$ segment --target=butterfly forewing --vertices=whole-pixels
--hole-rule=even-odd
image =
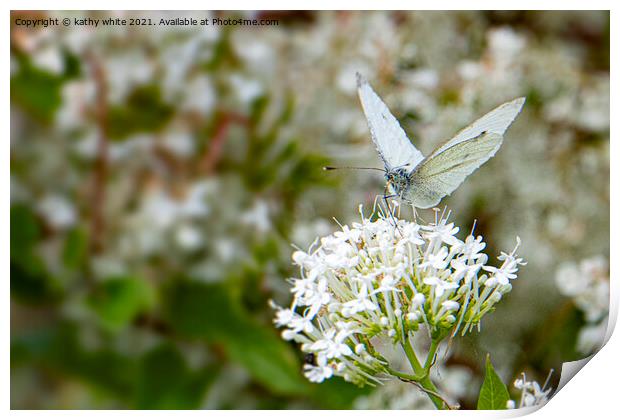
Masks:
[[[462,142],[476,137],[483,133],[495,133],[503,136],[507,129],[514,120],[521,110],[526,99],[522,97],[505,103],[494,109],[477,120],[467,127],[463,129],[452,138],[441,145],[431,153],[431,156],[438,154],[451,147]]]
[[[403,194],[403,198],[420,208],[429,208],[437,205],[443,197],[453,192],[464,180],[468,176],[496,153],[503,141],[503,136],[497,133],[485,132],[471,139],[462,141],[431,155],[418,166],[411,175],[410,186]]]
[[[394,168],[401,167],[411,170],[421,162],[424,158],[420,151],[416,149],[407,137],[404,131],[396,119],[390,112],[385,104],[373,90],[367,81],[366,81],[357,73],[358,83],[358,92],[363,109],[367,119],[373,142],[388,171]]]

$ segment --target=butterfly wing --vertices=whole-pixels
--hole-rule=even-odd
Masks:
[[[467,127],[463,129],[451,139],[442,144],[432,153],[431,156],[440,153],[449,148],[457,144],[474,138],[485,132],[498,134],[502,136],[521,110],[525,102],[525,98],[521,97],[505,103],[494,109]]]
[[[519,98],[499,106],[461,131],[454,137],[441,145],[434,151],[412,172],[409,187],[403,194],[403,198],[420,208],[429,208],[438,204],[443,197],[453,192],[464,180],[468,176],[495,154],[503,142],[504,133],[517,116],[525,102],[525,98]]]
[[[415,148],[408,138],[396,119],[390,112],[385,104],[374,91],[368,82],[358,73],[357,75],[358,93],[368,124],[371,134],[372,140],[387,170],[402,166],[410,170],[416,167],[424,158],[420,151]]]
[[[409,188],[403,193],[403,198],[419,208],[429,208],[437,205],[443,197],[453,192],[465,179],[469,175],[495,154],[501,145],[504,136],[495,133],[483,133],[469,140],[460,142],[424,160],[411,175]]]

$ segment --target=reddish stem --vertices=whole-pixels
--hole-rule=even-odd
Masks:
[[[241,115],[233,113],[225,113],[220,120],[206,153],[203,157],[200,164],[201,169],[207,174],[212,174],[221,158],[224,143],[230,127],[232,123],[237,123],[243,125],[247,125],[248,121],[247,118]]]
[[[105,225],[104,205],[106,194],[105,187],[108,171],[108,150],[107,127],[107,96],[108,88],[103,67],[94,55],[89,54],[89,61],[91,62],[96,89],[95,115],[98,131],[98,136],[97,153],[93,169],[94,170],[92,196],[90,248],[91,252],[96,253],[100,252],[103,248],[103,240]]]

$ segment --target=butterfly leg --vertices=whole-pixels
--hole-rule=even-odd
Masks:
[[[395,227],[399,232],[402,238],[404,236],[403,235],[398,226],[397,223],[390,206],[388,202],[388,198],[398,197],[398,195],[397,194],[387,195],[386,196],[384,192],[383,199],[384,203],[392,221],[393,222]]]

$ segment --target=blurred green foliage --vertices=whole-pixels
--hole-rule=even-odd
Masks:
[[[51,302],[58,299],[62,291],[59,283],[46,269],[43,261],[37,253],[35,248],[42,235],[42,227],[35,215],[29,208],[22,205],[11,206],[11,241],[10,245],[11,253],[10,267],[11,273],[11,297],[33,304]]]
[[[38,69],[24,59],[21,63],[20,71],[11,78],[11,100],[18,104],[28,111],[32,116],[45,122],[51,122],[55,112],[61,103],[60,90],[63,82],[63,78]]]
[[[173,107],[163,102],[160,90],[158,85],[146,85],[138,86],[131,91],[128,95],[125,103],[111,107],[107,112],[108,126],[107,133],[111,139],[121,140],[137,133],[151,133],[160,131],[170,120],[174,111]]]
[[[62,57],[64,70],[62,74],[55,74],[44,70],[34,65],[27,55],[17,50],[12,50],[13,56],[18,63],[20,69],[16,74],[12,74],[10,81],[11,95],[11,101],[19,105],[34,118],[44,123],[51,123],[55,113],[62,103],[61,90],[64,83],[78,77],[81,70],[79,58],[62,48]]]
[[[87,204],[84,222],[65,230],[46,225],[34,205],[18,202],[11,207],[11,295],[20,312],[40,307],[48,313],[35,328],[14,326],[11,353],[12,370],[16,373],[39,369],[55,383],[76,380],[106,395],[108,406],[153,409],[197,408],[203,404],[213,383],[228,375],[223,366],[240,366],[249,376],[249,387],[261,396],[260,408],[286,407],[284,398],[322,408],[347,408],[362,390],[338,380],[321,389],[302,378],[300,357],[291,345],[282,340],[270,323],[269,294],[261,291],[265,268],[287,250],[292,218],[299,199],[309,188],[326,182],[319,174],[327,159],[300,146],[299,139],[283,137],[282,130],[289,125],[295,112],[294,100],[290,94],[272,119],[272,99],[267,93],[254,99],[246,111],[236,109],[234,122],[225,103],[192,128],[199,138],[205,139],[199,154],[208,155],[218,135],[236,136],[243,144],[244,153],[221,152],[216,158],[218,176],[240,175],[248,196],[259,195],[275,196],[282,205],[279,217],[274,218],[274,234],[247,239],[251,258],[226,274],[229,278],[210,284],[194,279],[180,266],[162,265],[161,257],[151,256],[121,275],[97,275],[94,265],[98,252],[93,250],[91,217],[99,210]],[[11,98],[21,117],[36,129],[48,130],[63,102],[61,93],[65,84],[81,74],[81,67],[89,67],[90,54],[83,64],[72,54],[65,53],[64,73],[59,75],[39,69],[15,43],[12,51],[19,65],[11,80]],[[159,79],[134,86],[122,102],[108,105],[103,111],[106,127],[98,127],[111,142],[129,141],[137,134],[156,135],[167,129],[173,119],[180,116],[179,108],[164,100]],[[201,70],[198,59],[196,71],[217,75],[240,66],[226,36],[216,43],[213,58]],[[50,240],[56,242],[58,262],[51,271],[43,260],[40,245]],[[124,342],[130,334],[147,335],[153,343],[128,350]],[[93,100],[84,114],[83,126],[96,126],[102,122],[97,119],[97,101]],[[14,176],[27,175],[31,168],[15,157],[12,167]],[[205,361],[189,364],[187,351],[188,346]],[[246,133],[222,131],[235,123],[242,127]],[[288,263],[284,261],[278,271],[283,278],[289,275]],[[78,171],[98,170],[76,162]],[[196,259],[196,254],[178,257],[189,262]],[[157,266],[161,266],[159,273],[144,273]],[[220,95],[230,95],[223,86]],[[196,166],[199,178],[204,168]],[[210,218],[206,224],[218,223]]]
[[[290,346],[282,340],[272,330],[254,321],[231,295],[229,290],[221,285],[211,286],[189,282],[174,283],[173,289],[165,291],[169,298],[166,314],[171,327],[180,334],[192,338],[204,339],[210,342],[221,344],[231,359],[242,365],[262,384],[269,389],[279,394],[299,394],[305,391],[308,385],[299,375],[301,366]]]

